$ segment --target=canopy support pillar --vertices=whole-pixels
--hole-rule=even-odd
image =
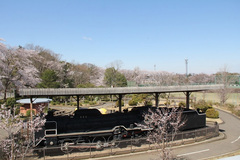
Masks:
[[[122,95],[120,93],[118,97],[118,101],[119,113],[123,112],[122,111],[122,102],[121,104],[122,100]]]
[[[77,110],[79,110],[79,95],[77,95]]]
[[[160,93],[155,93],[154,98],[155,96],[155,106],[158,107],[159,107],[159,97]]]
[[[186,99],[186,109],[189,109],[190,105],[190,98],[191,92],[187,91],[186,93],[185,91]]]
[[[31,95],[30,97],[30,119],[31,123],[33,119],[33,100]]]

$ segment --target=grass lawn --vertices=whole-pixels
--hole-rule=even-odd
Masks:
[[[191,97],[196,97],[197,102],[198,101],[204,99],[206,101],[210,101],[214,103],[217,102],[219,103],[220,102],[219,95],[216,93],[211,93],[197,92],[193,92],[191,95]],[[239,105],[240,103],[240,93],[231,93],[229,96],[229,100],[228,98],[227,103],[233,104],[235,105]],[[174,96],[175,97],[185,97],[185,94],[183,93],[172,93],[170,94]]]

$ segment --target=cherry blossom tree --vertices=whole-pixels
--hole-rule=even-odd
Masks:
[[[36,53],[32,55],[31,59],[35,68],[37,68],[40,77],[45,70],[49,69],[53,70],[58,73],[62,68],[64,64],[65,63],[61,63],[61,56],[48,49],[46,49],[40,46],[36,45],[36,46],[32,44],[29,44],[24,47],[28,49],[29,50],[34,50],[35,52]]]
[[[139,126],[143,128],[151,128],[151,131],[148,132],[147,139],[150,143],[156,145],[156,149],[160,148],[159,152],[159,156],[158,158],[165,160],[171,159],[173,156],[171,150],[171,144],[170,142],[175,139],[174,138],[176,134],[182,126],[184,126],[185,122],[182,117],[182,110],[178,108],[170,108],[172,109],[166,108],[159,108],[153,109],[150,108],[147,113],[144,114],[144,123],[140,124],[136,124]]]
[[[228,69],[226,65],[217,73],[216,74],[216,78],[217,82],[215,83],[223,84],[224,86],[223,88],[218,91],[218,93],[220,100],[221,104],[224,105],[229,98],[231,92],[232,93],[234,90],[228,86],[231,84],[231,83],[233,79],[233,75],[232,77],[231,75],[228,71]]]
[[[17,89],[20,87],[24,87],[35,86],[39,81],[39,79],[37,75],[37,70],[32,64],[32,60],[31,62],[30,57],[36,52],[32,50],[27,50],[21,47],[17,48],[8,47],[2,43],[0,41],[0,91],[5,94],[4,95],[4,99],[6,99],[6,96],[7,92],[11,92],[12,89]]]
[[[195,74],[189,77],[189,81],[190,83],[201,84],[214,83],[214,77],[215,76],[202,73],[198,73],[200,74]]]
[[[6,132],[6,136],[2,139],[0,141],[0,147],[2,150],[5,159],[12,160],[19,158],[25,159],[24,158],[28,152],[29,153],[34,146],[36,141],[34,137],[35,133],[42,129],[42,127],[45,123],[45,114],[41,114],[40,116],[35,117],[32,121],[28,121],[24,122],[20,117],[20,115],[16,115],[16,109],[14,106],[13,110],[9,109],[8,109],[3,105],[2,104],[0,111],[0,129]],[[39,109],[42,110],[43,108]]]

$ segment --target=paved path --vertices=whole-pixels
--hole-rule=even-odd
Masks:
[[[189,160],[203,159],[207,159],[232,152],[233,152],[240,149],[240,119],[239,119],[235,117],[230,114],[223,111],[219,111],[220,113],[220,117],[224,122],[224,123],[220,125],[220,130],[226,135],[226,139],[221,140],[208,143],[203,143],[191,145],[180,147],[178,147],[173,150],[174,154],[178,157],[183,157],[188,159]],[[113,157],[104,158],[104,159],[113,160],[140,160],[155,159],[156,157],[157,152],[153,151],[146,151],[148,152],[144,152],[135,154],[131,154]]]
[[[220,125],[220,130],[226,135],[226,139],[219,141],[217,141],[210,143],[198,145],[187,147],[180,148],[176,150],[175,149],[175,154],[178,155],[182,155],[190,159],[201,159],[208,158],[212,157],[229,153],[240,149],[240,119],[239,119],[235,117],[230,114],[223,111],[218,111],[220,112],[220,116],[224,123]],[[196,152],[195,154],[193,153]]]

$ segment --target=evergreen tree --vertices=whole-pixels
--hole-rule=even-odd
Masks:
[[[42,82],[37,85],[38,88],[58,88],[60,87],[60,83],[58,81],[57,83],[58,77],[55,72],[55,71],[48,69],[44,71],[41,76]]]
[[[117,87],[123,87],[127,86],[127,81],[125,76],[118,71],[113,67],[109,68],[108,67],[105,71],[104,81],[107,86],[112,87],[110,86]]]

